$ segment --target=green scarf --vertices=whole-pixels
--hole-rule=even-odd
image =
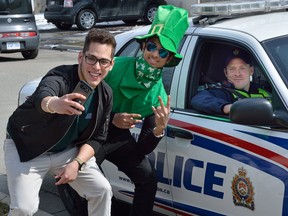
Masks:
[[[113,112],[121,112],[134,113],[141,114],[142,117],[145,117],[153,113],[151,106],[156,107],[160,105],[158,99],[159,94],[162,98],[165,105],[167,102],[167,95],[164,88],[162,80],[162,69],[153,68],[141,57],[136,58],[132,57],[115,57],[115,63],[113,69],[109,72],[105,80],[111,87],[113,91]]]

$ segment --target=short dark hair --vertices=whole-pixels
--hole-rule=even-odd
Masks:
[[[115,53],[116,45],[116,41],[114,37],[108,30],[93,28],[88,33],[85,39],[83,50],[84,53],[89,50],[89,47],[92,42],[94,43],[107,44],[112,46],[112,57],[111,55],[112,59]]]

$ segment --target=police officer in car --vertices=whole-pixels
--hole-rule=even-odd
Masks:
[[[249,54],[243,51],[238,49],[234,49],[230,53],[225,60],[224,67],[224,73],[227,79],[216,85],[211,88],[202,91],[195,95],[191,100],[190,104],[193,109],[210,114],[220,114],[229,115],[232,104],[236,101],[242,98],[266,98],[270,101],[271,94],[263,89],[258,85],[250,81],[250,77],[253,75],[254,71]]]

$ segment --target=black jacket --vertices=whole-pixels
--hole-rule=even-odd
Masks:
[[[76,116],[63,115],[59,114],[52,114],[44,112],[41,108],[41,100],[47,96],[59,96],[59,97],[72,92],[79,81],[78,71],[78,65],[62,65],[50,70],[42,79],[34,93],[21,105],[18,107],[10,117],[8,121],[7,130],[14,141],[16,145],[20,159],[22,162],[30,160],[42,154],[52,148],[66,133],[72,124]],[[73,145],[80,145],[86,143],[90,145],[96,153],[105,141],[107,136],[110,114],[112,107],[112,91],[105,81],[103,81],[97,86],[98,92],[96,101],[99,101],[97,109],[96,108],[92,115],[92,120],[88,127],[81,135]]]
[[[136,149],[138,155],[141,157],[150,153],[155,149],[162,138],[157,138],[153,133],[153,129],[155,126],[155,115],[153,114],[144,118],[143,121],[142,126],[138,125],[137,128],[141,130],[139,136],[135,137],[136,134],[131,134],[131,129],[123,129],[119,128],[112,124],[112,120],[115,113],[111,112],[111,119],[108,132],[107,141],[104,143],[103,148],[96,153],[97,163],[99,166],[103,162],[107,154],[109,154],[115,151],[121,147],[125,145],[134,145]]]

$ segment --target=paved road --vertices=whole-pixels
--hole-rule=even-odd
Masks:
[[[3,151],[3,141],[5,138],[5,134],[6,124],[9,117],[14,110],[17,106],[18,93],[24,83],[32,80],[42,76],[50,69],[55,66],[62,64],[68,64],[77,63],[77,52],[62,52],[53,50],[41,49],[40,48],[39,55],[36,59],[32,60],[24,60],[21,53],[9,54],[0,54],[0,93],[1,91],[0,99],[1,97],[0,105],[1,109],[0,116],[0,141],[1,139],[0,148],[0,174],[6,173],[4,166]]]

